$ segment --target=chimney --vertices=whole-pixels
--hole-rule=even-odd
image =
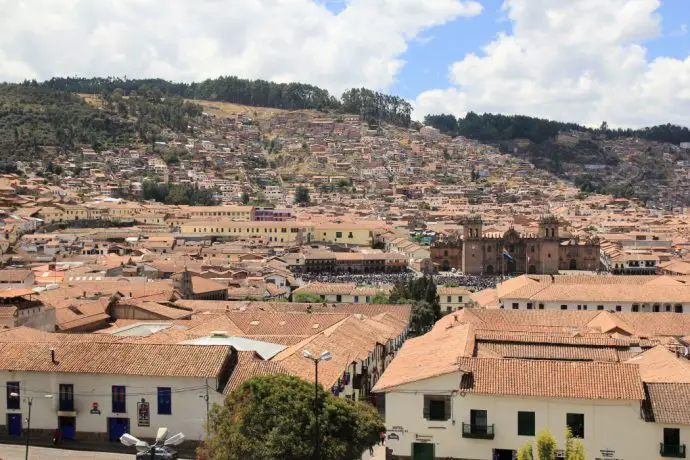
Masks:
[[[51,360],[53,364],[58,364],[58,361],[56,360],[55,349],[53,348],[50,349],[51,355]]]

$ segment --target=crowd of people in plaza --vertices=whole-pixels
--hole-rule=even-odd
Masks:
[[[404,282],[417,276],[412,273],[386,274],[343,274],[321,273],[319,274],[306,274],[298,275],[301,280],[305,283],[315,282],[324,283],[355,283],[359,285],[379,286],[386,285],[392,285]],[[449,274],[433,275],[434,282],[439,286],[457,286],[476,291],[494,287],[504,279],[508,279],[508,276],[504,277],[492,275],[471,275]]]

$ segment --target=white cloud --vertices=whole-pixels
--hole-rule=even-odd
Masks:
[[[428,29],[460,17],[480,14],[482,7],[474,0],[346,0],[342,11],[336,15],[327,9],[323,1],[303,0],[26,0],[0,0],[0,80],[43,79],[58,75],[156,77],[188,81],[216,77],[222,74],[282,81],[304,81],[325,87],[337,94],[351,86],[383,88],[391,84],[405,62],[401,59],[409,42]]]
[[[422,92],[414,102],[416,119],[428,113],[452,113],[462,116],[466,111],[485,112],[518,113],[597,125],[606,119],[611,126],[638,126],[670,122],[687,125],[690,108],[690,56],[684,60],[660,57],[650,60],[642,43],[661,34],[661,19],[656,12],[661,0],[505,0],[504,8],[513,26],[511,34],[500,34],[484,47],[481,55],[469,54],[449,67],[449,78],[453,87]]]

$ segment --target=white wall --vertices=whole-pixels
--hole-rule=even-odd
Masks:
[[[204,426],[206,422],[206,401],[200,397],[206,394],[204,387],[206,381],[196,378],[172,378],[87,374],[33,373],[0,371],[0,425],[7,425],[7,413],[21,413],[26,417],[28,406],[26,400],[26,396],[34,396],[31,418],[31,428],[52,430],[57,428],[58,393],[60,384],[74,384],[74,406],[77,413],[76,422],[77,439],[80,432],[101,433],[108,434],[108,417],[122,417],[130,419],[130,431],[135,437],[154,438],[159,427],[167,427],[172,435],[182,431],[189,441],[200,440],[204,437]],[[21,410],[8,410],[5,385],[9,381],[19,381],[21,388]],[[157,415],[157,387],[170,387],[172,392],[171,404],[172,415]],[[126,414],[112,414],[112,385],[122,385],[126,387]],[[137,427],[137,403],[143,398],[150,403],[150,427]],[[215,391],[216,385],[215,379],[209,379],[210,404],[223,402],[223,396]],[[101,415],[96,415],[90,413],[93,402],[98,402]],[[44,394],[53,394],[53,399],[45,399]]]
[[[503,298],[500,302],[504,309],[513,309],[513,303],[517,303],[520,310],[527,310],[527,303],[532,303],[532,309],[539,309],[539,304],[543,303],[546,310],[561,310],[563,305],[567,305],[567,310],[574,311],[578,311],[578,305],[582,306],[579,310],[596,311],[599,305],[603,305],[603,311],[618,311],[616,307],[620,306],[622,312],[632,312],[633,302],[624,302],[584,301],[560,301],[542,302],[522,299],[515,299]],[[638,312],[653,312],[655,303],[646,303],[638,302],[639,308]],[[660,312],[666,312],[666,306],[670,304],[670,312],[675,312],[675,304],[658,303]],[[684,313],[690,313],[690,307],[686,304],[681,304]]]
[[[451,399],[452,415],[448,421],[430,421],[423,418],[424,395],[439,394],[451,395],[451,390],[459,387],[460,373],[455,373],[402,386],[386,394],[386,426],[389,433],[396,433],[401,439],[387,439],[387,446],[392,449],[394,455],[411,456],[413,443],[420,437],[435,445],[436,458],[491,459],[493,449],[507,449],[516,450],[528,441],[534,441],[533,437],[517,435],[517,411],[535,411],[535,433],[548,428],[557,439],[560,449],[563,444],[567,413],[584,413],[585,436],[583,440],[588,460],[602,457],[601,450],[615,450],[613,458],[631,460],[649,460],[662,458],[659,454],[659,445],[663,440],[663,425],[647,422],[641,419],[639,402],[630,401],[579,400],[492,396],[452,393]],[[470,409],[484,410],[488,411],[488,424],[496,427],[494,440],[462,438],[462,422],[470,423]],[[681,444],[690,444],[690,426],[674,426],[681,429]]]

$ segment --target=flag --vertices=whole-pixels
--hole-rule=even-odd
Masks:
[[[505,258],[511,261],[513,261],[513,258],[505,248],[503,248],[502,255]]]

